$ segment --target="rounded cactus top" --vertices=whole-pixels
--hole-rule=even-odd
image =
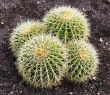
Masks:
[[[37,21],[26,21],[28,22],[24,22],[18,25],[11,34],[10,41],[10,45],[15,56],[17,56],[17,53],[20,47],[22,47],[23,44],[28,40],[34,36],[41,34],[43,31],[43,29],[45,29],[44,23],[43,25],[41,22]]]
[[[85,15],[80,11],[78,9],[65,6],[61,7],[59,7],[51,9],[44,17],[44,19],[43,19],[47,27],[47,30],[48,32],[58,36],[59,37],[65,41],[77,39],[83,39],[81,38],[88,39],[86,38],[90,35],[89,24],[87,20]]]
[[[95,49],[91,44],[84,41],[73,41],[69,42],[68,46],[69,58],[70,60],[68,64],[69,66],[68,75],[69,79],[77,82],[83,82],[87,80],[96,74],[98,65],[99,63],[99,59],[97,53]]]
[[[65,66],[66,64],[64,62],[65,50],[60,40],[54,37],[52,37],[49,35],[39,35],[34,37],[30,40],[26,42],[20,50],[18,55],[17,66],[19,71],[23,77],[24,80],[29,84],[36,88],[38,87],[45,88],[50,88],[59,84],[62,79],[63,75],[65,71]]]
[[[31,35],[37,31],[37,33],[41,32],[42,28],[41,26],[44,25],[42,23],[38,21],[28,20],[28,21],[18,24],[18,26],[14,29],[15,30],[13,31],[18,33],[19,31],[20,34],[25,36],[26,35],[30,35],[31,33]]]

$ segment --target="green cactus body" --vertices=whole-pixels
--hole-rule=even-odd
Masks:
[[[47,27],[47,32],[51,33],[58,36],[60,38],[65,42],[69,41],[67,40],[82,39],[87,39],[90,34],[89,29],[89,24],[87,20],[85,15],[81,12],[78,10],[74,8],[63,6],[65,7],[60,7],[52,9],[48,12],[49,13],[45,15],[43,20]]]
[[[73,41],[75,42],[70,42],[68,45],[69,60],[70,60],[68,64],[68,68],[69,66],[67,76],[71,81],[80,82],[84,82],[86,81],[92,77],[96,74],[99,61],[96,50],[94,48],[92,45],[86,42],[82,41]]]
[[[43,30],[44,27],[45,29],[44,24],[40,23],[42,22],[36,21],[26,21],[28,22],[24,22],[18,25],[11,34],[10,37],[10,45],[15,56],[17,56],[17,54],[19,50],[20,46],[21,48],[22,46],[25,42],[31,38],[36,35],[41,34],[41,33]]]
[[[66,54],[65,51],[64,47],[63,47],[61,42],[56,38],[49,35],[40,35],[35,37],[34,37],[30,40],[26,42],[20,50],[18,56],[17,64],[18,70],[23,77],[23,78],[27,83],[36,88],[52,88],[52,86],[56,86],[61,83],[60,82],[62,79],[64,72],[66,68],[66,64],[64,62],[64,55]]]

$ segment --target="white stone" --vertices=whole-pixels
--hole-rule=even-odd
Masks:
[[[68,93],[71,95],[74,93],[72,92]]]
[[[108,45],[108,42],[106,42],[106,45]]]
[[[100,42],[103,42],[103,40],[104,39],[100,38]]]
[[[1,22],[2,26],[4,23],[5,22]]]
[[[96,77],[94,75],[93,79],[96,80]]]
[[[37,4],[40,4],[39,0],[38,2],[37,0]]]

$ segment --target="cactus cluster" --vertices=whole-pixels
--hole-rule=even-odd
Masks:
[[[17,64],[16,64],[18,71],[21,75],[26,83],[36,88],[51,88],[54,86],[58,86],[64,77],[69,80],[73,82],[80,82],[78,83],[84,82],[92,78],[97,72],[98,64],[99,62],[98,55],[95,49],[91,43],[89,43],[88,38],[90,36],[90,32],[89,23],[85,15],[81,12],[78,9],[65,6],[61,7],[56,7],[50,10],[44,17],[42,21],[44,22],[34,21],[29,21],[22,23],[16,27],[12,33],[11,32],[10,41],[10,46],[14,55],[17,57]]]

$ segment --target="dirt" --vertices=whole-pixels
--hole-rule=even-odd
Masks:
[[[110,95],[110,1],[108,0],[0,0],[0,95]],[[23,82],[21,77],[18,73],[15,65],[15,61],[16,59],[11,52],[10,48],[9,47],[9,40],[10,34],[15,26],[16,28],[17,23],[28,20],[29,19],[37,20],[37,19],[41,20],[42,19],[44,14],[51,8],[55,6],[59,6],[62,5],[69,5],[78,8],[85,13],[86,13],[90,23],[91,23],[91,36],[90,40],[91,42],[96,48],[99,54],[100,61],[99,70],[96,77],[92,77],[94,78],[88,82],[84,84],[78,84],[67,82],[65,79],[59,87],[56,87],[51,90],[47,90],[35,89],[31,87],[30,87]]]

